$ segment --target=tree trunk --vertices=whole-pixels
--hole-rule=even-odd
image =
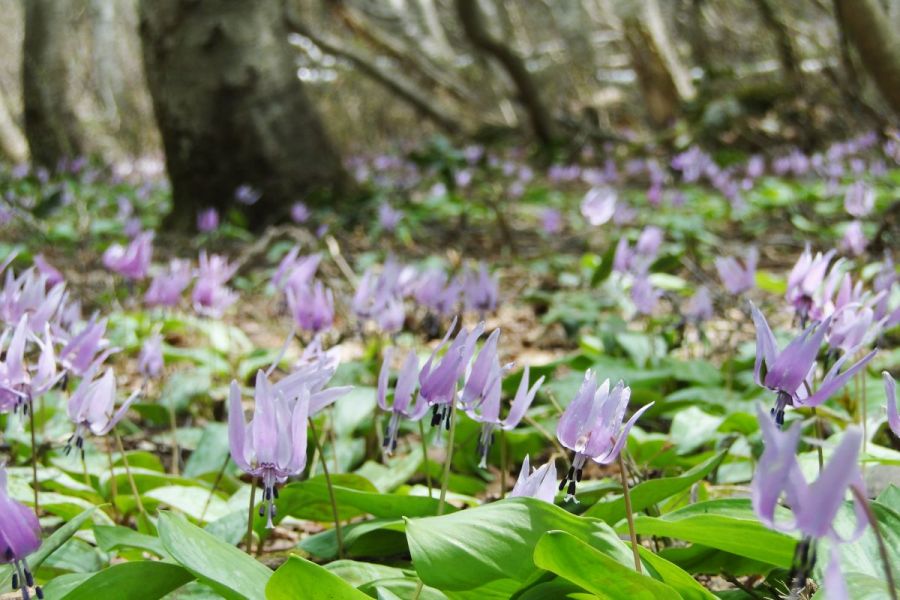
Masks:
[[[861,56],[863,64],[873,78],[882,95],[896,115],[900,116],[900,37],[877,0],[835,0],[835,6],[844,28]]]
[[[801,70],[792,39],[791,33],[782,15],[778,14],[778,9],[772,0],[755,0],[758,9],[766,26],[771,30],[774,36],[782,69],[788,82],[796,84],[801,83]]]
[[[167,168],[173,191],[173,209],[166,222],[172,227],[191,228],[197,211],[207,206],[222,209],[242,206],[234,203],[236,190],[247,185],[262,195],[252,208],[245,208],[252,226],[258,227],[277,220],[288,212],[292,202],[302,198],[312,203],[329,201],[344,190],[346,179],[336,150],[296,74],[295,54],[289,43],[281,0],[203,0],[140,0],[140,26],[146,74],[165,151]]]
[[[21,131],[12,116],[6,101],[5,95],[0,90],[0,156],[15,163],[21,163],[27,161],[28,157],[28,145]]]
[[[53,168],[63,159],[85,154],[85,137],[82,131],[70,85],[75,64],[72,58],[72,20],[79,5],[78,0],[28,0],[25,4],[25,33],[23,47],[23,90],[25,131],[34,163]]]
[[[523,60],[506,45],[492,37],[484,26],[478,0],[456,0],[456,10],[466,36],[475,48],[496,59],[503,67],[513,82],[519,94],[519,100],[527,113],[534,133],[542,145],[547,146],[553,144],[553,130],[551,116],[541,99],[538,87],[528,71]]]

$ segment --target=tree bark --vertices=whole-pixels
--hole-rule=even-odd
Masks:
[[[641,91],[650,124],[658,128],[667,126],[677,117],[681,104],[679,94],[673,78],[661,56],[660,51],[650,32],[636,15],[629,15],[623,21],[624,36],[631,60]]]
[[[28,146],[25,138],[12,116],[6,101],[5,95],[0,90],[0,156],[15,163],[21,163],[28,160]]]
[[[61,160],[85,154],[86,146],[70,85],[74,66],[71,53],[72,35],[72,18],[79,4],[78,0],[28,0],[25,4],[25,33],[23,47],[23,92],[25,131],[34,163],[54,168]]]
[[[801,80],[801,70],[789,29],[782,16],[778,14],[777,9],[772,0],[754,0],[765,24],[773,33],[778,51],[779,59],[785,78],[790,82],[798,84]]]
[[[203,207],[243,208],[234,202],[236,189],[248,185],[262,195],[252,207],[243,207],[253,228],[275,221],[288,213],[292,202],[302,198],[312,203],[329,201],[344,192],[347,181],[336,150],[296,74],[294,50],[289,45],[281,0],[204,0],[140,0],[140,28],[147,78],[166,155],[166,164],[173,191],[173,209],[167,220],[168,226],[191,228],[197,211]]]
[[[523,60],[506,45],[492,37],[484,26],[478,0],[456,0],[457,13],[466,36],[475,48],[493,58],[501,64],[517,89],[520,101],[527,114],[534,134],[543,146],[551,146],[554,140],[551,115],[543,103],[537,86],[527,69]]]
[[[858,52],[866,69],[872,77],[881,94],[895,114],[900,116],[900,35],[892,26],[888,17],[877,0],[835,0],[838,17]]]

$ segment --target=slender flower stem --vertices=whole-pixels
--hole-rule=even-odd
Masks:
[[[638,549],[638,542],[634,526],[634,524],[628,479],[627,469],[621,451],[618,457],[618,463],[622,482],[626,513],[630,536],[636,571],[642,574],[642,569],[640,557]]]
[[[121,438],[117,430],[113,431],[117,444],[119,450],[122,456],[123,464],[125,468],[127,477],[139,511],[143,516],[148,517],[135,481],[131,472],[130,467]]]
[[[423,470],[425,471],[428,490],[429,498],[433,497],[432,481],[430,472],[428,456],[428,449],[423,420],[421,418],[418,422],[423,455]]]
[[[566,463],[566,469],[570,468],[572,465],[569,454],[560,444],[557,438],[549,432],[537,421],[532,417],[526,414],[524,417],[524,421],[529,425],[534,428],[546,438],[550,442],[555,446],[557,452],[563,459]]]
[[[224,475],[226,469],[229,462],[230,456],[226,455],[221,468],[218,472],[215,480],[209,494],[200,517],[200,522],[204,521],[205,516],[220,482]]]
[[[255,506],[256,486],[256,478],[251,479],[251,492],[248,511],[248,515],[247,532],[245,542],[245,550],[247,554],[252,556],[253,521],[253,515]]]
[[[438,510],[438,516],[442,515],[444,511],[446,499],[446,494],[448,486],[453,454],[456,423],[456,402],[455,397],[451,403],[451,408],[449,417],[451,421],[450,431],[448,439],[447,452],[443,473],[441,489]]]
[[[116,505],[116,498],[118,494],[117,486],[117,482],[114,471],[114,463],[112,453],[112,447],[107,439],[106,448],[106,452],[108,460],[108,464],[110,473],[110,500],[112,507],[114,522],[118,522],[119,518],[118,509]]]
[[[867,517],[877,541],[880,557],[882,561],[889,594],[891,600],[898,600],[897,589],[891,566],[891,562],[886,544],[876,517],[863,491],[856,486],[850,486],[851,491],[856,499],[864,509]]]
[[[34,504],[34,511],[36,516],[39,516],[39,487],[37,469],[37,454],[38,450],[36,442],[36,436],[34,408],[33,400],[30,397],[27,406],[29,410],[30,420],[30,429],[32,449],[31,461],[32,465]]]
[[[309,418],[310,432],[315,442],[317,451],[319,455],[329,495],[335,526],[335,530],[337,541],[339,559],[344,559],[343,536],[338,509],[326,460],[314,424],[312,417]],[[338,452],[335,446],[334,451]]]
[[[866,370],[864,367],[857,375],[861,380],[861,397],[862,419],[862,429],[863,433],[862,442],[862,454],[865,455],[867,451],[867,403],[866,380]],[[863,468],[865,468],[865,463],[863,463]]]
[[[819,474],[821,474],[824,464],[823,449],[821,443],[824,438],[820,420],[817,414],[816,407],[811,407],[811,413],[813,417],[816,437],[820,443],[816,444]]]
[[[509,467],[508,459],[509,459],[505,432],[504,428],[500,428],[500,445],[501,461],[500,484],[500,498],[504,500],[506,492],[506,480]]]
[[[177,420],[174,395],[171,396],[169,404],[169,413],[172,439],[171,442],[172,446],[171,450],[172,454],[172,475],[179,476],[180,460],[181,455],[177,435]]]

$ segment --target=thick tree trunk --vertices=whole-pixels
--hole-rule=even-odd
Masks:
[[[28,0],[25,4],[25,33],[23,47],[23,89],[25,132],[34,162],[49,167],[54,167],[63,159],[85,154],[86,147],[70,86],[74,65],[72,53],[72,20],[80,4],[77,0]]]
[[[191,228],[196,212],[203,207],[233,208],[236,189],[248,185],[262,195],[246,212],[255,228],[286,215],[292,202],[302,198],[313,203],[331,200],[344,189],[345,179],[339,156],[296,75],[295,54],[288,41],[281,0],[208,0],[201,2],[185,0],[140,0],[140,26],[146,73],[165,150],[168,173],[172,184],[174,206],[167,222],[174,227]]]
[[[28,158],[28,147],[25,138],[12,116],[6,101],[5,96],[0,89],[0,156],[15,163],[25,162]]]
[[[778,51],[779,59],[785,78],[790,82],[798,85],[801,81],[801,67],[794,46],[791,33],[783,17],[778,11],[776,4],[771,0],[755,0],[758,9],[766,26],[772,31]]]
[[[835,0],[835,5],[843,26],[859,53],[866,69],[870,73],[882,95],[896,115],[900,116],[900,35],[893,27],[878,0]]]
[[[543,103],[537,86],[527,69],[523,60],[506,45],[492,37],[484,25],[477,0],[456,0],[456,8],[466,36],[475,48],[498,61],[503,67],[518,91],[519,100],[527,113],[536,137],[545,146],[553,144],[553,129],[551,115]]]

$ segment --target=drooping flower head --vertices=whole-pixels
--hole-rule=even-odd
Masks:
[[[531,472],[529,456],[526,455],[516,483],[508,497],[530,497],[553,503],[557,492],[556,485],[556,479],[557,473],[555,465],[552,460],[541,467]]]
[[[832,266],[829,272],[829,265],[836,250],[831,250],[823,255],[820,251],[814,258],[808,245],[790,272],[788,279],[787,300],[794,308],[803,328],[809,320],[820,321],[829,315],[829,303],[833,292],[842,275],[838,268],[838,263]]]
[[[609,380],[598,386],[596,375],[589,370],[585,374],[584,379],[576,395],[561,417],[557,429],[557,437],[561,444],[575,453],[571,468],[560,484],[559,490],[565,489],[568,482],[567,499],[574,499],[576,482],[581,480],[584,465],[589,458],[600,464],[609,464],[617,459],[627,440],[629,432],[640,416],[652,406],[652,402],[638,409],[627,422],[623,423],[631,392],[630,388],[620,381],[611,389]]]
[[[165,363],[162,350],[162,336],[158,333],[154,333],[146,339],[141,348],[138,360],[138,370],[146,379],[154,379],[159,377],[162,373]]]
[[[859,256],[864,253],[868,243],[860,221],[854,219],[845,229],[841,244],[841,249],[848,254],[852,256]]]
[[[616,208],[617,196],[616,192],[612,188],[600,187],[593,187],[585,196],[581,203],[581,212],[590,225],[595,226],[603,225],[611,219],[615,213]]]
[[[403,218],[403,212],[395,208],[387,202],[382,202],[378,208],[378,221],[381,228],[386,231],[393,232]]]
[[[200,314],[216,318],[220,317],[237,299],[237,294],[226,285],[237,270],[237,265],[229,263],[226,258],[215,254],[207,255],[206,250],[201,250],[199,258],[199,264],[196,274],[197,279],[192,294],[192,302],[195,310]]]
[[[396,449],[400,418],[404,417],[414,421],[421,419],[429,408],[427,402],[419,395],[412,407],[410,404],[418,383],[418,360],[414,351],[410,350],[400,369],[394,389],[392,405],[388,405],[387,399],[390,370],[390,365],[393,355],[393,348],[389,348],[385,351],[384,358],[378,380],[377,395],[378,406],[383,410],[392,414],[385,432],[383,444],[385,453],[389,455]]]
[[[70,419],[75,425],[75,431],[68,441],[66,448],[66,455],[70,452],[73,445],[83,453],[84,437],[89,433],[98,436],[106,435],[126,414],[131,405],[140,396],[140,391],[134,392],[115,412],[115,405],[117,397],[115,376],[112,369],[107,369],[103,376],[95,380],[94,376],[99,364],[84,374],[82,381],[70,397],[67,406],[67,412]]]
[[[686,302],[683,309],[683,314],[688,321],[698,324],[713,317],[714,310],[709,290],[706,286],[701,286]]]
[[[289,286],[294,287],[309,285],[315,275],[321,260],[321,254],[317,253],[304,256],[299,255],[300,245],[295,245],[281,260],[272,278],[272,285],[280,291]]]
[[[155,234],[151,231],[138,234],[126,248],[119,244],[113,244],[103,253],[103,263],[110,270],[130,280],[140,280],[146,278],[152,256],[153,250],[153,238]]]
[[[10,564],[13,570],[12,589],[21,591],[23,599],[29,598],[28,589],[34,586],[34,580],[26,561],[27,556],[37,550],[40,546],[41,529],[38,519],[32,510],[10,498],[7,492],[7,475],[4,464],[0,462],[0,564]],[[39,599],[43,598],[43,591],[39,587],[34,590]]]
[[[288,306],[297,326],[306,331],[317,333],[324,331],[332,326],[334,319],[334,300],[332,291],[324,287],[321,281],[317,281],[312,285],[288,287],[286,291]]]
[[[715,261],[715,265],[720,278],[727,291],[734,295],[740,295],[754,288],[756,284],[755,277],[758,258],[758,252],[755,247],[751,247],[747,252],[744,258],[743,263],[734,257],[718,257]]]
[[[462,289],[466,308],[477,313],[483,318],[485,314],[496,310],[499,294],[496,276],[491,276],[488,272],[486,264],[482,262],[477,271],[466,270],[463,275]]]
[[[179,304],[183,293],[193,280],[194,274],[189,261],[177,259],[172,259],[169,264],[167,269],[157,272],[154,276],[144,296],[144,302],[149,307],[173,307]]]
[[[77,376],[82,376],[90,370],[93,365],[101,363],[109,356],[119,350],[110,346],[110,342],[105,337],[107,319],[98,320],[95,314],[80,330],[77,334],[70,337],[65,343],[59,353],[59,360],[64,369]]]
[[[857,218],[861,218],[866,216],[871,212],[874,207],[875,197],[875,190],[864,181],[858,180],[849,186],[844,197],[844,207],[848,214]]]
[[[419,374],[420,389],[419,394],[433,409],[431,426],[443,424],[449,429],[452,403],[456,402],[458,384],[474,352],[476,341],[484,331],[484,324],[480,323],[471,332],[462,326],[442,358],[438,359],[438,354],[447,343],[456,326],[456,319],[454,319],[445,336],[426,362]]]

